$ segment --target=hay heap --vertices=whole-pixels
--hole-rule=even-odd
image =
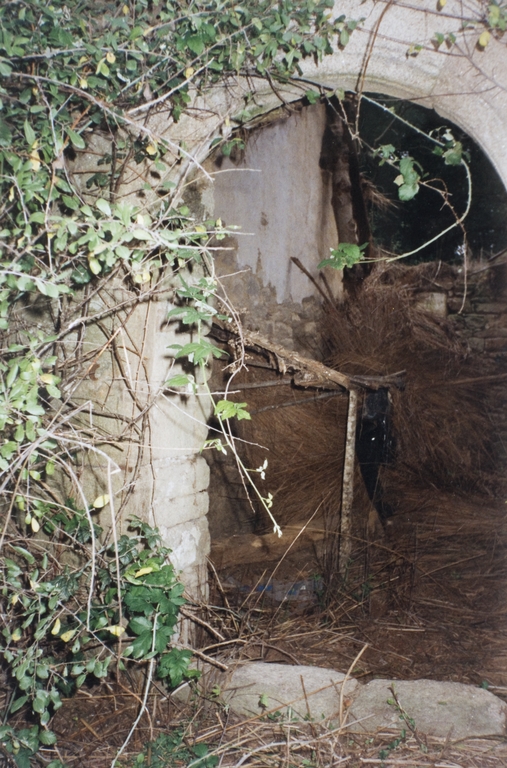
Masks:
[[[362,291],[337,310],[334,316],[327,315],[324,322],[323,334],[328,351],[326,363],[348,373],[385,374],[402,369],[406,370],[406,388],[402,391],[392,388],[392,424],[396,445],[393,469],[404,474],[406,483],[417,478],[440,489],[469,491],[480,482],[484,472],[491,471],[493,464],[490,448],[493,425],[490,419],[487,393],[482,377],[487,376],[484,360],[472,355],[465,345],[458,339],[450,323],[419,308],[416,301],[422,285],[427,285],[428,275],[435,271],[435,264],[423,264],[416,267],[378,267],[364,284]]]
[[[442,490],[467,491],[483,486],[485,473],[492,468],[490,445],[493,426],[489,417],[488,401],[481,378],[488,373],[482,360],[476,359],[457,337],[449,323],[419,308],[417,302],[419,292],[428,285],[428,275],[435,271],[435,265],[425,264],[417,267],[379,266],[370,275],[356,295],[325,313],[321,324],[323,357],[326,364],[346,374],[380,376],[406,370],[406,387],[402,390],[391,388],[394,461],[380,471],[385,496],[396,512],[403,513],[403,495],[410,486],[425,484]],[[249,442],[244,449],[248,466],[256,469],[268,455],[267,482],[260,481],[261,492],[273,494],[275,515],[281,523],[307,522],[317,510],[320,520],[338,519],[340,506],[347,406],[346,395],[319,399],[307,392],[285,386],[273,386],[250,390],[247,398],[254,420],[241,423],[240,437]],[[363,528],[371,508],[358,470],[355,482],[355,519]],[[252,367],[246,381],[276,379],[277,375]],[[270,525],[260,510],[258,530],[267,529]],[[291,402],[306,401],[286,408]],[[268,448],[266,455],[259,446]]]

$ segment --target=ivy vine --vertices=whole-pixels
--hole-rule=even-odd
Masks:
[[[154,134],[145,124],[146,114],[163,106],[176,123],[190,102],[192,93],[238,74],[287,82],[307,56],[318,61],[337,45],[345,46],[357,22],[333,15],[333,0],[262,0],[256,4],[194,0],[170,0],[156,5],[146,0],[126,0],[123,4],[85,0],[14,0],[0,6],[0,329],[2,349],[0,364],[0,489],[4,514],[1,574],[2,627],[0,649],[13,691],[0,734],[0,740],[20,768],[27,768],[41,745],[49,748],[57,741],[49,723],[65,697],[92,678],[100,679],[130,663],[142,663],[173,686],[189,674],[190,649],[176,647],[173,637],[184,592],[157,531],[136,519],[130,536],[116,537],[114,526],[102,531],[92,514],[113,504],[111,492],[90,500],[78,482],[78,456],[90,452],[107,456],[99,446],[103,437],[83,428],[73,394],[90,361],[77,348],[69,355],[68,340],[88,325],[100,322],[104,314],[91,310],[90,300],[116,277],[130,288],[131,305],[151,299],[190,264],[212,263],[211,241],[225,235],[220,221],[195,221],[178,196],[178,165],[185,148]],[[157,208],[145,209],[120,195],[127,167],[142,167],[148,160],[163,179]],[[212,297],[216,289],[213,270],[193,284],[183,281],[177,295],[189,304],[182,321],[200,326],[216,314]],[[76,154],[87,152],[95,133],[107,136],[107,145],[84,186],[77,183],[69,167]],[[223,353],[198,334],[197,341],[174,350],[198,366]],[[218,419],[249,418],[245,407],[222,400],[215,405]],[[27,707],[39,723],[16,731],[10,717]],[[75,496],[62,497],[54,477],[65,476]],[[168,382],[168,386],[188,385],[192,378],[182,374]],[[56,758],[50,768],[62,765]]]

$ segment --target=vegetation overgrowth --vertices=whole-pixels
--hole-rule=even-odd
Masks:
[[[30,0],[4,3],[0,9],[0,183],[2,204],[0,211],[0,326],[2,337],[0,420],[4,440],[0,448],[0,487],[4,520],[2,535],[2,651],[7,685],[11,691],[0,739],[19,767],[26,768],[41,748],[52,747],[57,738],[48,725],[63,699],[90,679],[99,679],[123,668],[128,659],[148,665],[148,682],[154,674],[176,685],[187,675],[191,651],[174,646],[174,634],[183,592],[157,531],[138,520],[132,520],[133,536],[116,536],[112,493],[89,499],[78,477],[84,454],[108,454],[95,429],[82,427],[74,397],[88,361],[79,355],[74,333],[99,320],[89,302],[114,276],[131,290],[132,305],[158,293],[165,277],[193,263],[211,262],[210,239],[223,236],[220,221],[195,221],[182,203],[179,185],[181,158],[193,162],[187,151],[146,127],[145,115],[162,104],[176,123],[196,90],[245,70],[258,77],[287,80],[305,55],[320,58],[331,51],[336,35],[344,46],[356,23],[332,16],[332,0],[238,5],[213,2],[166,2],[157,7],[141,0],[122,3]],[[122,183],[129,163],[141,169],[146,160],[162,175],[157,210],[148,210],[122,198]],[[216,287],[212,271],[194,285],[185,284],[178,294],[191,303],[182,321],[201,324],[216,313],[209,300]],[[82,189],[68,169],[76,153],[85,153],[94,130],[106,136],[108,149],[96,161],[100,169]],[[176,352],[198,366],[222,352],[201,337]],[[17,732],[10,724],[13,715],[24,707],[32,711],[34,726]],[[104,531],[93,521],[92,514],[109,507],[112,518]],[[216,413],[223,421],[232,416],[222,402]],[[87,403],[90,419],[93,425],[93,404]]]

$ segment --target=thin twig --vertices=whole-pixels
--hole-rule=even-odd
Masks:
[[[345,686],[357,663],[363,654],[369,646],[369,644],[365,644],[358,654],[356,656],[351,664],[350,664],[346,674],[341,684],[340,692],[339,711],[339,718],[340,726],[342,729],[345,725],[345,720],[343,715]]]
[[[148,667],[148,673],[145,684],[144,694],[140,710],[132,725],[130,730],[124,742],[117,752],[116,755],[111,764],[111,768],[115,768],[118,759],[125,749],[137,727],[146,709],[151,683],[156,662],[156,658],[151,658]],[[154,651],[158,616],[160,614],[156,613],[154,617],[152,641],[152,652]]]

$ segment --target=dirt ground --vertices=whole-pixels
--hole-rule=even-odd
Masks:
[[[265,584],[277,563],[250,564],[222,575],[226,585],[233,579],[243,586],[243,592],[229,588],[230,600],[254,607],[260,617],[258,621],[270,643],[289,653],[301,663],[311,663],[346,671],[363,645],[369,644],[355,673],[362,678],[389,677],[401,679],[431,678],[483,685],[497,692],[507,691],[507,609],[505,602],[507,583],[507,507],[503,499],[453,495],[418,489],[413,495],[413,505],[404,500],[406,512],[389,520],[384,537],[366,547],[358,543],[357,560],[344,585],[323,604],[317,594],[313,605],[294,600],[276,604],[254,590],[257,583]],[[319,559],[310,549],[291,553],[273,577],[278,581],[304,579],[319,573]],[[245,599],[244,585],[249,585],[255,593]]]

